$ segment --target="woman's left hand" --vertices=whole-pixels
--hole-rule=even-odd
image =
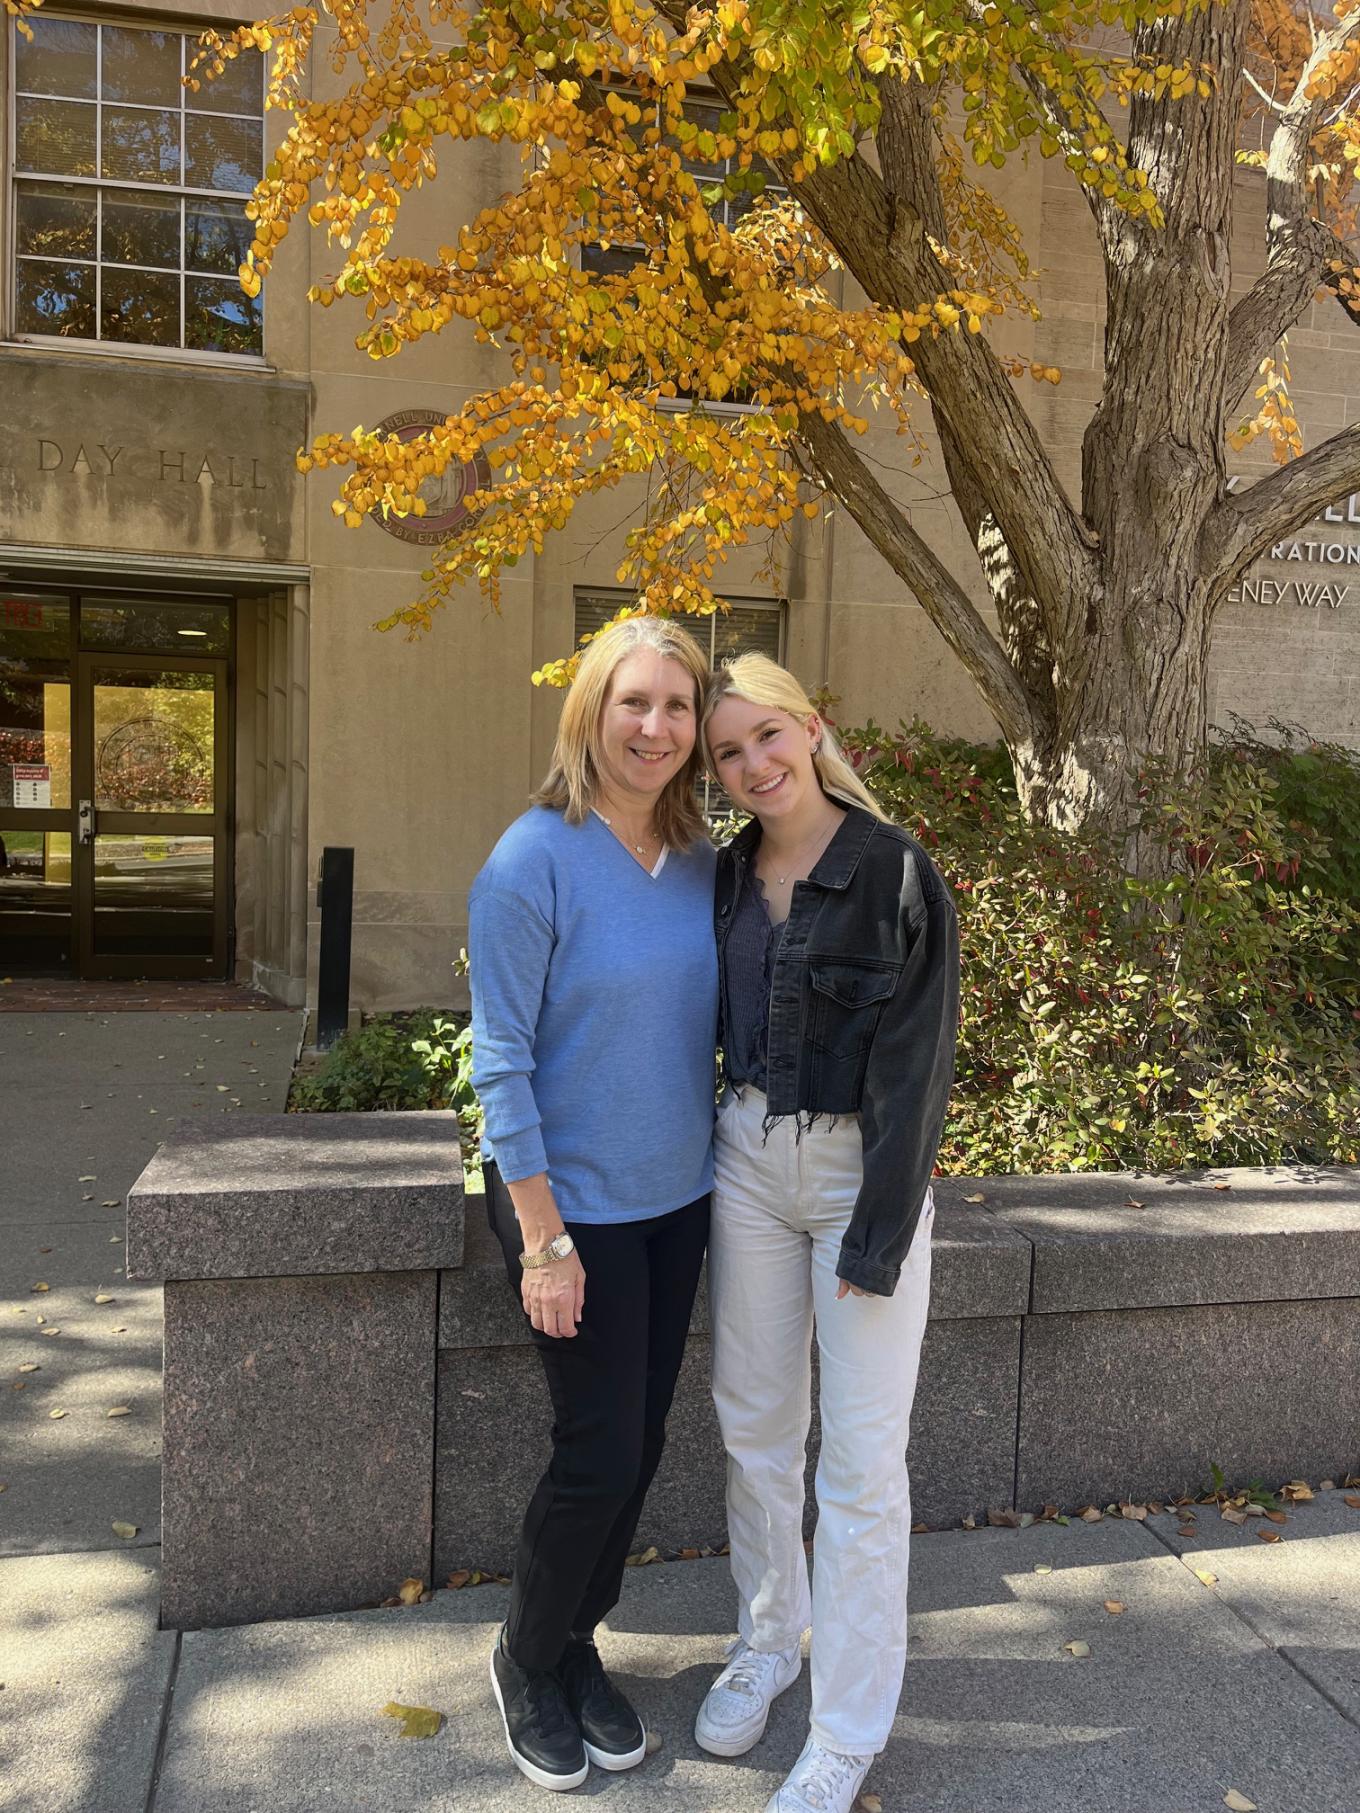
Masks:
[[[847,1281],[841,1280],[838,1288],[836,1301],[842,1300],[848,1293],[858,1297],[865,1297],[871,1294],[860,1287],[855,1286]]]

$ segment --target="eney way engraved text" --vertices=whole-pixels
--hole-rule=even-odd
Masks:
[[[1289,603],[1316,608],[1323,606],[1336,610],[1349,595],[1351,587],[1347,584],[1309,583],[1301,581],[1282,581],[1256,577],[1241,580],[1228,594],[1229,602],[1268,605]]]
[[[37,468],[41,473],[128,479],[144,482],[207,484],[232,489],[260,491],[268,489],[268,481],[260,473],[260,458],[168,448],[133,449],[101,443],[79,443],[72,454],[58,441],[41,438],[37,444]]]

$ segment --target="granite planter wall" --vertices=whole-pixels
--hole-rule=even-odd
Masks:
[[[185,1126],[160,1148],[128,1198],[128,1276],[166,1280],[162,1570],[162,1623],[180,1630],[320,1612],[382,1599],[409,1575],[427,1576],[430,1555],[438,1273],[462,1257],[462,1189],[456,1117],[450,1114],[234,1117],[221,1127]]]
[[[217,1132],[185,1131],[163,1148],[129,1197],[129,1275],[167,1279],[163,1622],[182,1627],[346,1608],[385,1597],[408,1574],[439,1581],[457,1566],[507,1567],[523,1508],[548,1456],[550,1416],[538,1363],[477,1197],[463,1207],[452,1116],[340,1115],[234,1120]],[[1293,1167],[1163,1179],[1132,1174],[938,1181],[931,1310],[909,1449],[915,1517],[935,1526],[995,1507],[1165,1496],[1197,1487],[1215,1462],[1233,1479],[1341,1476],[1360,1467],[1360,1172]],[[723,1461],[708,1393],[708,1310],[701,1290],[663,1461],[637,1539],[665,1550],[723,1539]]]

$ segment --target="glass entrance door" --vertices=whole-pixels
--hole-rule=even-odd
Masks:
[[[227,974],[231,864],[228,738],[231,607],[225,602],[118,594],[59,594],[36,591],[0,593],[0,973],[108,977],[221,977]]]
[[[226,966],[226,672],[222,662],[149,656],[80,654],[77,662],[75,895],[80,969],[85,976],[222,976]]]

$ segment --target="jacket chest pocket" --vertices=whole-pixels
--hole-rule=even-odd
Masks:
[[[901,972],[898,966],[832,959],[809,959],[810,998],[809,1043],[827,1058],[844,1061],[857,1058],[868,1051],[884,1007],[894,990]]]

